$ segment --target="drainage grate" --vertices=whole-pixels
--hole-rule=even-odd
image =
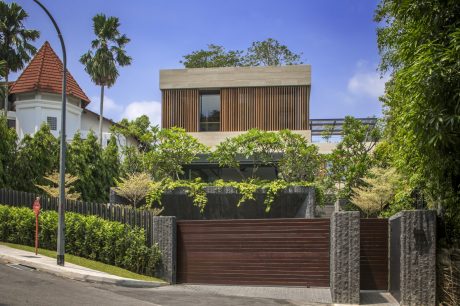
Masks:
[[[34,271],[37,270],[33,267],[27,266],[28,265],[18,264],[7,264],[7,266],[8,266],[15,269],[25,271]]]

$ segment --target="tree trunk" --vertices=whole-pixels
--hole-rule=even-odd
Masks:
[[[102,134],[103,116],[103,109],[104,91],[104,85],[102,85],[101,88],[100,105],[100,109],[99,126],[99,143],[102,148]]]
[[[6,68],[5,70],[5,89],[4,106],[4,112],[5,118],[7,119],[8,107],[8,94],[9,90],[8,83],[8,72]],[[6,121],[8,125],[8,121],[6,120]]]

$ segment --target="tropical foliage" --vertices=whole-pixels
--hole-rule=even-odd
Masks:
[[[444,209],[448,227],[447,231],[449,239],[460,238],[460,147],[460,1],[449,0],[417,1],[382,0],[378,7],[375,17],[380,26],[378,30],[378,45],[381,56],[380,70],[384,73],[389,73],[391,77],[386,86],[386,92],[382,99],[385,106],[385,113],[387,126],[386,131],[391,159],[395,167],[408,177],[408,181],[420,191],[430,206]]]
[[[59,172],[56,171],[51,174],[44,177],[44,179],[48,181],[49,184],[45,185],[40,185],[36,184],[35,186],[42,190],[50,196],[55,198],[59,197],[60,190],[58,184],[59,186]],[[79,178],[67,173],[65,175],[65,195],[67,199],[74,200],[79,200],[81,196],[79,193],[73,191],[73,185]]]
[[[153,276],[156,264],[161,260],[161,255],[157,245],[147,247],[145,231],[139,228],[107,220],[94,216],[86,216],[70,212],[65,214],[66,225],[65,230],[66,243],[65,248],[67,253],[116,266],[138,273]],[[0,241],[34,246],[35,216],[32,210],[28,208],[11,207],[0,205]],[[40,247],[47,249],[55,250],[57,239],[58,213],[51,211],[42,211],[40,215],[40,230],[39,235]]]
[[[8,103],[8,77],[10,72],[16,72],[24,68],[24,66],[36,52],[36,48],[30,43],[36,40],[39,36],[39,32],[35,30],[29,30],[24,27],[24,23],[28,16],[21,6],[14,2],[9,4],[3,1],[0,1],[0,58],[4,61],[2,69],[2,75],[5,79],[5,83],[3,95],[4,101],[4,113],[7,117]]]
[[[273,66],[301,64],[301,54],[294,53],[289,48],[273,38],[269,38],[263,41],[255,41],[246,51],[238,50],[225,51],[225,47],[213,44],[209,44],[207,50],[202,49],[183,56],[182,64],[187,68],[199,68],[222,67],[247,66]]]
[[[136,173],[134,174],[128,174],[127,178],[122,178],[117,182],[116,193],[121,196],[128,200],[133,207],[137,208],[140,201],[142,201],[147,195],[150,188],[151,180],[150,175],[146,173]]]
[[[93,19],[93,27],[96,38],[91,43],[91,49],[86,53],[81,56],[80,61],[85,66],[85,70],[90,76],[93,82],[101,87],[100,115],[99,122],[99,144],[102,145],[102,133],[103,111],[104,88],[107,87],[109,88],[114,85],[119,75],[118,66],[126,66],[131,64],[132,59],[126,53],[125,48],[130,40],[127,36],[119,32],[120,23],[118,17],[107,17],[103,14],[97,14]]]

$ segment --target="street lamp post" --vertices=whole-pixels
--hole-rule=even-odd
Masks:
[[[53,17],[43,4],[42,4],[37,0],[32,0],[42,8],[51,20],[57,32],[61,44],[63,56],[63,70],[62,93],[61,125],[60,140],[60,149],[59,180],[59,197],[58,220],[57,256],[57,264],[62,266],[64,265],[65,243],[65,237],[64,233],[65,223],[65,172],[66,146],[66,71],[67,73],[66,64],[66,51],[63,37],[57,24]]]

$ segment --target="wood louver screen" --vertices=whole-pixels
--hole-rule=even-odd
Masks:
[[[264,130],[280,130],[284,129],[299,130],[308,130],[308,105],[309,87],[305,86],[287,86],[285,87],[263,87],[241,88],[225,88],[221,89],[221,131],[244,131],[252,128],[256,128]]]
[[[197,132],[199,129],[199,89],[175,89],[173,90],[163,90],[162,99],[162,128],[180,127],[183,128],[188,132]]]
[[[299,130],[308,130],[309,114],[309,102],[310,86],[277,86],[275,87],[259,87],[225,88],[220,89],[221,110],[220,115],[220,131],[244,131],[253,128],[264,130],[280,130],[284,129]],[[168,89],[163,91],[162,100],[162,127],[167,128],[175,126],[184,128],[188,132],[199,132],[200,106],[200,89]]]

